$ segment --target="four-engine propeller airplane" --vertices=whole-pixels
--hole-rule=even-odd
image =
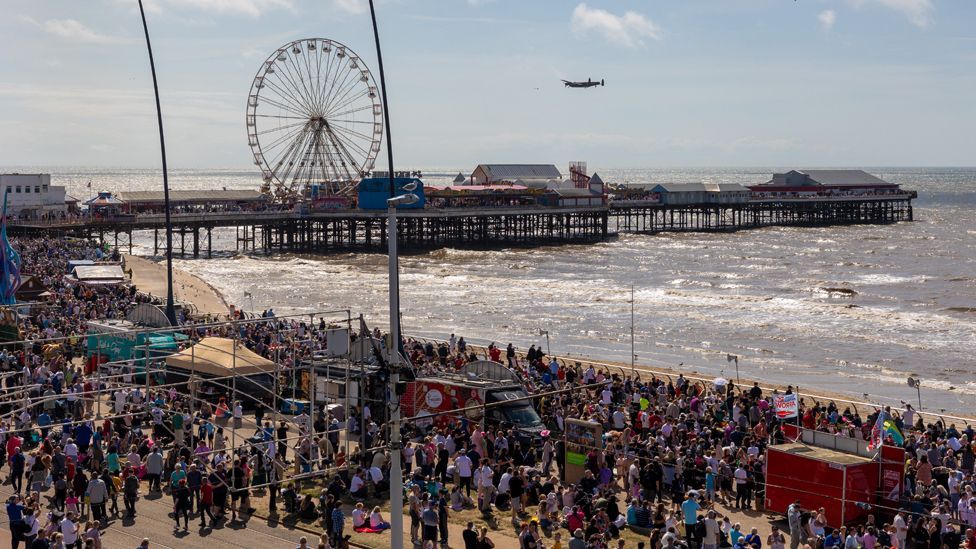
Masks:
[[[589,77],[587,81],[572,81],[562,80],[565,86],[571,88],[588,88],[598,86],[604,86],[605,84],[603,78],[599,81],[594,81],[591,79]]]

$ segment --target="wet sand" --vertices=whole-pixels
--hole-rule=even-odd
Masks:
[[[174,296],[176,301],[192,303],[196,309],[196,313],[202,315],[226,316],[229,311],[228,305],[221,294],[203,279],[179,269],[174,269],[173,281],[174,285]],[[132,283],[140,292],[163,298],[166,296],[166,269],[165,264],[154,262],[143,258],[130,255],[124,255],[126,273],[130,275]]]

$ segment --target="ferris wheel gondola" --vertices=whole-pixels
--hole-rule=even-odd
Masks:
[[[277,201],[290,201],[300,197],[312,186],[318,186],[319,195],[341,196],[350,193],[359,179],[371,171],[380,148],[383,133],[382,108],[376,86],[366,65],[354,52],[344,45],[329,39],[310,38],[293,41],[279,48],[266,59],[254,78],[248,98],[246,120],[249,143],[257,166],[261,169],[266,188]]]

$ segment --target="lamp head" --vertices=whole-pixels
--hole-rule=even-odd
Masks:
[[[419,197],[416,194],[410,193],[407,194],[399,195],[395,197],[388,199],[387,202],[388,207],[397,207],[403,205],[408,205],[416,203],[419,201]]]

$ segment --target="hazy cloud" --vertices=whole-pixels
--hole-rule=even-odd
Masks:
[[[590,8],[584,3],[580,3],[573,11],[570,26],[573,32],[579,35],[588,35],[591,31],[602,35],[607,41],[630,48],[645,46],[644,38],[658,40],[662,38],[660,28],[651,20],[642,14],[632,11],[628,11],[619,16],[602,9]]]
[[[99,33],[74,19],[53,19],[42,21],[38,21],[30,17],[23,16],[21,20],[37,27],[49,34],[79,43],[94,44],[115,44],[126,43],[130,39]]]
[[[294,0],[144,0],[144,6],[147,12],[161,14],[166,8],[191,9],[207,12],[232,14],[256,17],[276,9],[285,9],[289,11],[295,11]],[[115,0],[121,4],[137,6],[137,0]]]
[[[921,28],[925,28],[931,23],[932,13],[935,8],[933,0],[848,0],[853,4],[858,7],[865,5],[876,5],[888,8],[903,13],[909,20],[913,24]]]
[[[818,19],[822,28],[825,30],[829,30],[832,29],[836,21],[836,13],[832,10],[828,9],[823,11],[818,15]]]
[[[366,12],[368,8],[367,0],[332,0],[332,4],[335,9],[350,14],[360,14]]]

